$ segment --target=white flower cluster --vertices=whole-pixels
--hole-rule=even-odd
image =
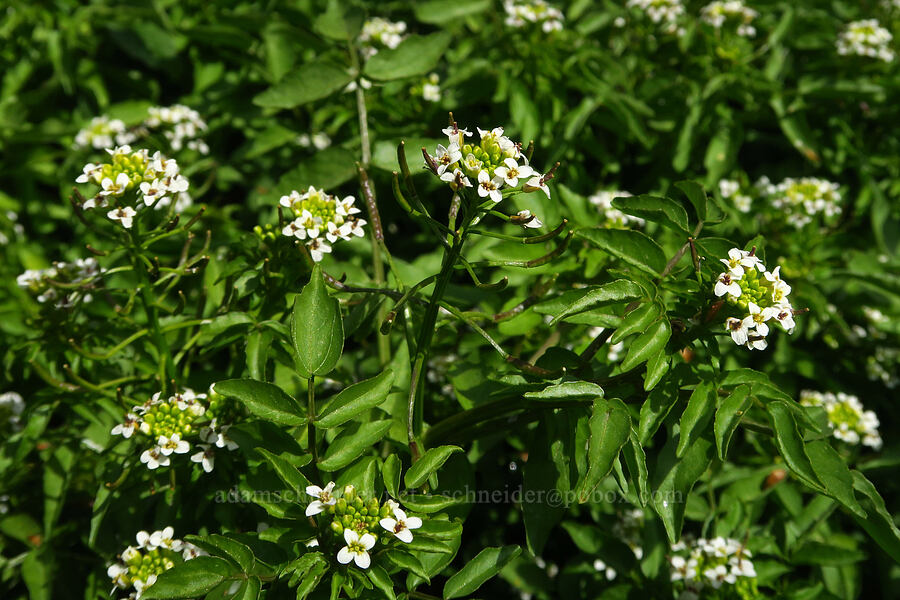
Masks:
[[[731,200],[737,210],[743,213],[750,212],[752,205],[752,197],[743,192],[740,182],[735,180],[721,179],[718,184],[720,196],[724,199]]]
[[[550,178],[534,170],[521,150],[521,144],[515,143],[505,135],[502,126],[487,131],[476,127],[481,140],[477,145],[465,140],[473,135],[466,129],[459,129],[455,123],[442,131],[448,138],[448,146],[438,145],[432,161],[437,175],[455,190],[473,187],[472,178],[477,180],[477,195],[495,204],[502,200],[504,188],[516,188],[521,185],[524,192],[542,191],[550,199],[550,190],[546,182]],[[527,217],[517,216],[524,218],[534,218],[529,212]]]
[[[701,9],[701,19],[719,30],[728,20],[737,23],[737,34],[746,37],[755,37],[757,31],[751,22],[758,16],[758,12],[746,6],[742,0],[715,0]]]
[[[208,127],[197,111],[185,105],[178,104],[167,107],[157,106],[148,108],[149,117],[142,123],[146,127],[152,129],[160,129],[174,151],[178,151],[185,147],[203,154],[209,154],[209,148],[202,136]]]
[[[196,444],[197,451],[189,457],[192,462],[199,463],[205,472],[210,473],[214,468],[215,448],[233,450],[239,446],[227,436],[230,425],[219,425],[223,406],[223,398],[212,391],[209,396],[195,393],[188,388],[181,392],[164,399],[159,391],[142,405],[133,407],[123,423],[117,425],[110,431],[114,435],[121,435],[127,439],[138,432],[150,438],[153,445],[142,452],[139,459],[151,470],[170,465],[172,455],[186,454],[191,451],[191,443],[185,438],[197,438],[201,443]]]
[[[206,553],[192,544],[174,538],[174,529],[170,526],[154,532],[141,531],[136,534],[137,546],[128,546],[119,556],[120,561],[109,565],[107,572],[115,587],[123,590],[134,589],[127,597],[131,600],[139,600],[146,589],[154,584],[160,574],[172,568],[177,564],[190,560]]]
[[[134,142],[137,137],[135,133],[128,131],[124,122],[119,119],[111,119],[104,114],[91,119],[90,124],[77,133],[74,142],[74,149],[94,148],[98,150],[121,145],[126,145]]]
[[[308,518],[326,512],[334,517],[331,528],[335,533],[342,534],[345,544],[337,553],[337,561],[342,564],[353,562],[361,569],[367,569],[372,564],[369,552],[376,544],[378,531],[387,532],[406,545],[413,541],[412,530],[420,528],[424,522],[420,517],[408,516],[396,501],[389,499],[382,506],[375,498],[366,502],[358,496],[353,486],[349,485],[344,488],[342,498],[334,497],[335,482],[330,482],[323,488],[312,484],[306,488],[306,493],[314,498],[307,507],[305,513]],[[313,540],[307,546],[318,546],[318,540]]]
[[[365,22],[359,36],[359,40],[362,44],[361,49],[364,56],[370,58],[383,48],[392,49],[396,48],[406,37],[407,24],[403,21],[395,22],[379,17],[373,17]]]
[[[837,52],[841,55],[856,55],[874,58],[887,62],[894,61],[895,53],[891,48],[892,34],[886,29],[882,27],[876,19],[867,19],[852,22],[846,25],[845,29],[839,34],[837,41]]]
[[[11,391],[0,394],[0,420],[5,420],[15,428],[18,428],[20,424],[20,418],[25,406],[22,396],[16,392]]]
[[[550,5],[545,0],[504,0],[504,8],[506,12],[506,25],[513,27],[523,27],[529,24],[540,24],[542,30],[546,33],[563,30],[564,15],[560,10]]]
[[[311,134],[304,133],[299,135],[296,140],[298,145],[304,148],[314,148],[320,151],[329,147],[332,142],[331,138],[323,132],[317,132],[310,135]]]
[[[641,218],[625,214],[611,205],[614,198],[621,197],[630,197],[633,195],[626,191],[619,191],[606,190],[599,191],[587,198],[598,210],[605,217],[605,226],[609,227],[618,228],[643,227],[646,222]]]
[[[724,297],[734,316],[727,317],[725,327],[736,344],[752,349],[764,350],[768,344],[767,339],[770,329],[768,322],[774,320],[790,335],[795,327],[793,316],[794,312],[788,298],[792,288],[780,278],[780,266],[769,272],[760,259],[749,252],[732,247],[728,254],[728,259],[721,259],[728,269],[719,275],[713,289],[717,297]]]
[[[82,174],[76,179],[76,183],[93,183],[101,187],[98,193],[80,206],[83,210],[111,206],[112,210],[106,214],[111,220],[120,222],[124,228],[130,229],[137,212],[128,202],[140,206],[140,199],[146,207],[160,208],[170,205],[174,197],[176,209],[190,203],[188,192],[189,180],[181,174],[176,160],[166,158],[158,151],[151,157],[146,149],[134,151],[128,145],[106,150],[110,156],[110,162],[97,164],[89,163],[84,166]]]
[[[439,102],[441,98],[440,78],[437,73],[431,73],[425,78],[411,89],[412,95],[421,96],[425,101],[432,102]]]
[[[355,216],[362,211],[354,206],[355,198],[348,195],[342,200],[310,185],[307,191],[301,194],[295,190],[289,194],[280,198],[280,205],[290,210],[294,219],[282,228],[282,234],[304,242],[315,262],[321,261],[325,253],[332,252],[332,244],[342,240],[351,240],[354,236],[363,237],[365,220]]]
[[[683,29],[679,27],[678,21],[685,11],[682,0],[628,0],[626,6],[629,8],[636,8],[646,14],[653,23],[663,26],[664,31],[668,33],[674,33],[680,35],[683,33]]]
[[[882,445],[882,439],[878,431],[879,421],[876,414],[870,410],[864,410],[862,404],[856,396],[840,393],[821,392],[809,390],[803,390],[800,394],[800,403],[805,406],[820,406],[825,408],[834,437],[850,444],[855,445],[861,443],[876,450],[880,449]]]
[[[812,222],[813,218],[821,214],[827,218],[839,215],[842,211],[840,204],[841,198],[839,184],[814,177],[796,178],[787,178],[775,185],[768,178],[764,177],[757,182],[757,187],[773,207],[779,211],[785,221],[799,229]]]
[[[54,301],[54,308],[70,308],[79,302],[91,302],[93,296],[84,290],[91,287],[93,280],[102,274],[103,270],[99,266],[95,258],[78,259],[71,263],[55,262],[52,267],[44,269],[30,269],[17,276],[16,282],[18,286],[25,289],[36,298],[39,303]]]
[[[680,541],[672,546],[672,553],[669,557],[672,582],[679,582],[692,591],[699,591],[707,587],[717,590],[726,585],[735,586],[746,594],[740,597],[756,597],[756,571],[751,559],[751,552],[735,539],[717,537],[710,540],[701,538],[689,544],[684,541]]]

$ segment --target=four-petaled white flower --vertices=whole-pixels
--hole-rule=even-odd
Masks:
[[[423,525],[421,518],[413,516],[407,517],[406,513],[398,507],[393,507],[394,518],[387,517],[380,520],[381,526],[403,542],[408,543],[412,543],[413,537],[411,530],[419,528]]]
[[[773,307],[760,308],[757,304],[751,301],[748,305],[749,314],[743,321],[746,327],[754,326],[757,334],[764,337],[768,335],[769,327],[765,322],[775,317],[778,313],[777,309]]]
[[[717,589],[721,587],[722,583],[734,584],[736,581],[736,575],[730,572],[726,565],[718,565],[717,567],[705,570],[703,574],[710,582],[713,588]]]
[[[775,317],[775,318],[784,329],[789,333],[791,333],[795,326],[795,322],[793,318],[793,310],[789,307],[784,308],[779,308]]]
[[[720,261],[728,267],[728,272],[736,279],[740,279],[743,277],[745,268],[760,268],[761,262],[758,257],[740,249],[736,248],[732,248],[728,253],[729,259],[720,259]]]
[[[167,191],[167,189],[160,180],[156,179],[151,183],[143,182],[139,185],[145,206],[149,206],[163,199]]]
[[[726,272],[721,274],[720,275],[714,288],[715,295],[719,297],[723,296],[727,293],[736,298],[740,297],[742,292],[740,285],[738,284],[733,276]]]
[[[501,178],[497,177],[491,178],[487,170],[481,170],[478,175],[478,180],[479,184],[478,193],[479,197],[487,197],[496,204],[502,200],[502,194],[499,188],[503,181]]]
[[[371,565],[371,558],[368,551],[375,546],[376,541],[375,537],[369,533],[366,533],[361,536],[354,530],[347,528],[344,531],[344,538],[347,545],[340,549],[337,555],[337,560],[342,564],[347,564],[353,561],[359,568],[366,569]]]
[[[318,239],[314,239],[307,245],[314,262],[320,262],[322,259],[325,253],[331,253],[332,249],[328,244]]]
[[[158,440],[158,446],[159,450],[163,455],[168,456],[173,453],[178,454],[186,454],[190,449],[190,444],[186,441],[181,439],[180,433],[175,433],[168,437],[161,435]]]
[[[160,531],[155,531],[150,537],[150,544],[156,547],[166,548],[175,552],[181,552],[183,545],[183,541],[178,539],[174,539],[174,528],[169,526]]]
[[[533,175],[525,184],[523,188],[524,192],[531,192],[539,190],[544,192],[548,199],[550,198],[550,192],[549,187],[544,180],[544,175]]]
[[[215,453],[211,446],[207,444],[199,444],[200,451],[197,452],[190,457],[190,460],[201,465],[204,471],[208,473],[213,471],[215,461],[214,457]]]
[[[741,345],[747,344],[748,339],[748,328],[744,320],[730,317],[726,321],[726,327],[735,343]]]
[[[324,489],[315,485],[311,485],[306,488],[306,493],[315,498],[306,509],[306,516],[312,516],[323,512],[327,506],[334,505],[336,501],[332,494],[335,484],[334,482],[329,482]]]
[[[437,166],[437,174],[440,176],[453,164],[461,160],[462,156],[459,145],[455,143],[451,143],[448,148],[440,144],[437,147],[435,159]]]
[[[526,228],[539,228],[543,226],[543,223],[539,220],[537,216],[533,215],[530,210],[524,210],[518,211],[517,216],[518,218],[517,223]]]
[[[146,549],[149,551],[155,549],[151,542],[151,534],[148,532],[143,530],[136,533],[136,539],[138,543],[138,549]]]
[[[526,179],[532,176],[535,171],[528,165],[518,165],[517,161],[512,158],[506,158],[503,165],[496,168],[494,172],[495,176],[503,179],[508,186],[513,187],[518,186],[519,178]]]
[[[122,195],[131,181],[126,173],[119,173],[116,178],[115,181],[107,177],[101,181],[101,186],[102,190],[98,193],[102,196],[108,196],[112,195],[117,196]]]
[[[121,435],[126,439],[130,438],[137,428],[138,416],[132,413],[128,413],[124,423],[118,424],[111,430],[111,435]]]
[[[120,221],[123,227],[127,229],[131,228],[133,223],[133,219],[137,212],[130,206],[125,207],[112,210],[107,213],[108,218],[114,221]]]
[[[449,170],[440,175],[440,179],[445,182],[449,183],[451,188],[455,191],[461,186],[464,187],[472,187],[472,183],[459,168],[455,168],[452,173]]]
[[[147,469],[154,470],[161,466],[167,466],[170,464],[170,460],[169,456],[163,453],[159,447],[156,447],[146,450],[141,454],[140,459],[141,462],[147,464]]]

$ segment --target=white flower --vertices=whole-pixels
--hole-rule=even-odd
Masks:
[[[723,296],[727,293],[735,298],[739,298],[742,292],[741,287],[729,273],[721,273],[714,288],[714,292],[717,297]]]
[[[761,308],[753,302],[749,302],[748,309],[750,314],[744,318],[744,323],[746,327],[754,326],[756,333],[763,337],[768,336],[769,328],[766,322],[776,316],[778,311],[773,307]]]
[[[394,534],[395,537],[406,543],[412,543],[413,537],[411,530],[419,528],[423,525],[421,518],[413,516],[408,518],[406,514],[400,507],[395,507],[393,511],[395,518],[386,517],[380,520],[381,526],[386,530]]]
[[[607,580],[611,581],[616,578],[617,572],[613,568],[608,566],[602,559],[597,559],[593,562],[593,566],[595,570],[604,574]]]
[[[441,180],[450,184],[450,186],[453,190],[457,190],[461,184],[464,187],[472,187],[472,183],[459,168],[455,168],[452,173],[449,171],[445,171],[440,177]]]
[[[764,271],[764,267],[758,257],[740,249],[736,248],[732,248],[728,253],[729,259],[720,259],[720,261],[728,267],[728,272],[736,279],[740,279],[743,277],[745,268],[756,268],[760,271]]]
[[[203,555],[208,555],[205,551],[194,545],[188,542],[184,542],[184,548],[182,552],[182,556],[183,560],[187,561]]]
[[[150,537],[150,542],[153,546],[166,548],[175,552],[180,552],[183,546],[183,542],[173,538],[174,534],[174,527],[169,526],[160,531],[155,531]]]
[[[734,342],[739,345],[743,345],[747,343],[748,339],[748,328],[744,320],[730,317],[726,321],[726,328],[729,332]]]
[[[102,190],[98,194],[102,196],[119,196],[123,194],[130,182],[128,175],[123,172],[120,172],[114,181],[108,177],[103,179],[101,182],[101,186]]]
[[[117,424],[111,431],[111,435],[121,435],[126,439],[130,438],[138,426],[138,416],[132,413],[127,413],[125,423]]]
[[[462,159],[462,155],[459,146],[455,143],[451,143],[448,148],[440,144],[438,145],[436,150],[435,161],[437,165],[437,173],[439,176],[444,174],[444,173],[452,164],[456,163]]]
[[[159,450],[163,455],[168,456],[173,453],[178,454],[186,454],[190,449],[190,444],[186,441],[181,439],[180,433],[174,433],[171,437],[159,436],[158,443]]]
[[[325,253],[331,253],[332,249],[328,244],[317,239],[314,239],[307,245],[314,262],[320,262],[324,256]]]
[[[145,205],[149,206],[164,198],[166,193],[166,188],[160,180],[156,179],[151,183],[143,182],[139,185]]]
[[[361,536],[355,531],[348,528],[344,530],[344,537],[346,544],[337,554],[337,560],[342,564],[347,564],[353,561],[359,568],[366,569],[371,565],[371,559],[367,551],[374,547],[376,540],[371,534],[366,533]]]
[[[337,502],[332,494],[335,484],[334,482],[329,482],[324,489],[315,485],[311,485],[306,488],[306,493],[316,499],[311,502],[306,509],[306,516],[312,516],[320,513],[324,511],[326,506],[333,505]]]
[[[503,165],[496,168],[494,172],[495,176],[503,179],[508,186],[515,187],[518,185],[519,178],[525,179],[530,177],[534,171],[529,165],[518,165],[516,160],[512,158],[506,158]]]
[[[156,548],[151,542],[151,536],[149,532],[143,530],[136,533],[136,538],[138,545],[137,547],[140,549],[147,549],[148,551],[152,550]]]
[[[213,471],[214,467],[214,451],[210,445],[206,444],[199,444],[200,451],[192,455],[189,459],[193,462],[201,464],[204,472],[208,473]]]
[[[787,333],[791,333],[795,327],[795,322],[793,318],[793,310],[789,305],[786,307],[779,308],[775,318]]]
[[[107,213],[108,218],[114,221],[120,221],[123,227],[127,229],[131,228],[133,224],[133,219],[137,212],[130,206],[125,207],[112,210]]]
[[[478,193],[479,197],[487,197],[495,203],[502,201],[502,194],[499,188],[502,184],[503,180],[496,176],[492,179],[487,170],[481,170],[478,175],[478,180],[479,184]]]
[[[534,215],[528,209],[519,211],[518,210],[517,217],[521,220],[517,222],[523,227],[528,228],[539,228],[543,226],[543,223]]]
[[[161,466],[167,466],[170,464],[170,460],[169,456],[163,453],[159,447],[153,447],[155,448],[148,449],[143,452],[140,457],[140,461],[147,464],[147,469],[154,470]]]
[[[536,174],[526,182],[523,188],[524,192],[531,192],[539,190],[544,192],[548,199],[551,197],[549,187],[545,182],[542,174]]]
[[[94,163],[87,163],[83,168],[83,173],[76,178],[76,183],[86,183],[95,178],[96,173],[102,169],[102,165],[92,164]]]
[[[705,570],[703,574],[710,582],[713,588],[718,589],[724,583],[734,584],[736,581],[736,576],[732,573],[729,572],[728,568],[724,565],[719,565],[715,567]]]

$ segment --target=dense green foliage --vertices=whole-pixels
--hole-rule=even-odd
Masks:
[[[0,55],[0,595],[4,598],[456,598],[893,598],[900,578],[900,541],[896,389],[900,381],[900,144],[889,128],[900,121],[900,85],[891,32],[900,33],[899,2],[607,0],[538,0],[215,2],[184,1],[12,3],[2,8]]]

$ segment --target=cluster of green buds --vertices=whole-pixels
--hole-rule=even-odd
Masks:
[[[292,219],[282,229],[282,234],[304,244],[315,262],[321,261],[325,253],[330,253],[332,249],[331,244],[341,241],[364,236],[365,220],[356,216],[362,211],[354,206],[355,199],[352,195],[341,199],[311,186],[302,194],[295,190],[279,199],[280,206],[288,210]]]
[[[185,561],[190,560],[202,554],[201,550],[189,543],[173,538],[174,530],[171,526],[151,533],[140,531],[136,536],[137,546],[129,546],[119,556],[120,561],[112,564],[108,568],[107,573],[117,588],[124,590],[133,589],[129,597],[139,600],[146,589],[155,583],[159,575]]]
[[[878,431],[879,419],[873,411],[864,409],[858,397],[842,393],[821,392],[808,390],[802,390],[800,396],[800,403],[805,406],[820,406],[825,410],[828,417],[830,427],[835,438],[852,445],[862,444],[877,450],[882,447],[882,439]]]
[[[109,162],[100,164],[88,163],[75,182],[94,184],[100,188],[93,197],[81,202],[79,209],[88,210],[98,207],[111,207],[107,215],[111,220],[120,222],[124,228],[130,229],[137,212],[134,206],[161,208],[174,202],[183,205],[190,202],[187,192],[189,185],[188,179],[181,175],[177,162],[173,159],[168,159],[158,152],[150,156],[146,149],[134,151],[128,145],[106,150],[110,157]]]
[[[70,308],[80,302],[90,302],[93,296],[87,291],[93,288],[96,281],[103,272],[94,258],[85,258],[70,263],[56,262],[48,269],[28,270],[17,277],[17,285],[26,290],[40,303],[53,302],[55,308]]]
[[[751,553],[737,540],[717,537],[710,540],[701,538],[690,543],[681,541],[672,546],[669,561],[673,585],[684,593],[691,593],[697,598],[739,598],[743,600],[758,599],[757,576],[751,557]]]
[[[365,569],[371,565],[370,550],[378,544],[387,545],[393,543],[394,538],[404,543],[409,543],[413,540],[412,530],[422,526],[422,519],[416,516],[407,516],[398,503],[390,499],[382,504],[375,498],[365,498],[351,485],[345,486],[339,498],[334,495],[335,482],[330,482],[323,488],[313,485],[307,487],[306,493],[314,498],[307,507],[306,516],[325,515],[331,518],[329,528],[336,537],[343,541],[343,545],[337,554],[337,560],[342,564],[353,562],[360,568]]]
[[[136,433],[150,441],[152,445],[141,453],[140,460],[151,470],[170,465],[172,455],[187,454],[194,443],[198,450],[189,457],[191,461],[200,464],[205,472],[211,472],[214,467],[215,448],[237,449],[237,444],[226,435],[230,426],[222,423],[231,423],[237,415],[234,405],[211,389],[209,394],[195,394],[190,388],[166,398],[157,393],[141,406],[136,406],[126,416],[125,422],[117,425],[110,431],[114,435],[121,435],[127,439]]]
[[[736,344],[752,349],[764,350],[768,344],[766,338],[770,331],[768,321],[775,320],[789,335],[796,326],[793,317],[796,313],[789,302],[790,286],[780,278],[780,266],[769,272],[753,250],[747,252],[733,247],[726,258],[720,260],[728,269],[719,275],[713,289],[715,296],[723,297],[728,308],[725,326]]]

